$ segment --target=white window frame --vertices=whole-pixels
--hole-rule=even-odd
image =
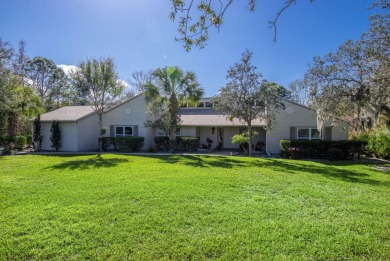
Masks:
[[[118,126],[115,126],[115,137],[127,137],[134,136],[134,126],[116,125]],[[132,134],[130,135],[126,135],[125,133],[125,129],[126,127],[130,127],[132,130]],[[117,128],[122,128],[123,130],[123,134],[117,134]]]
[[[323,131],[321,130],[319,130],[320,132],[320,138],[313,138],[312,135],[312,130],[318,130],[317,128],[297,128],[297,132],[296,136],[297,140],[323,140]],[[299,137],[299,130],[307,130],[305,129],[309,130],[309,137],[305,138],[307,137]]]

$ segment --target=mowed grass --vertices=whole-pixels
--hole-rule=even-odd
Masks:
[[[44,259],[73,260],[91,259],[100,260],[154,260],[159,259],[202,260],[207,259],[240,260],[246,259],[259,260],[390,260],[390,174],[372,168],[369,164],[357,161],[331,163],[327,161],[318,162],[237,157],[187,156],[127,156],[123,155],[51,156],[29,156],[0,157],[0,260],[40,260]]]

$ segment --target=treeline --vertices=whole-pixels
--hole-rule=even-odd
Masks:
[[[67,74],[50,59],[42,57],[35,57],[31,59],[26,55],[26,42],[20,41],[17,50],[8,42],[0,39],[0,145],[7,145],[4,143],[23,143],[16,140],[23,140],[20,136],[28,136],[27,140],[31,140],[32,124],[30,120],[39,114],[51,111],[67,105],[94,105],[94,101],[89,97],[91,90],[82,84],[85,77],[80,79],[81,67],[93,61],[101,65],[101,69],[97,68],[94,72],[100,72],[109,65],[111,72],[110,79],[116,85],[125,85],[119,79],[115,70],[115,66],[111,58],[101,59],[99,62],[92,58],[91,61],[81,62],[78,67],[74,66],[74,70]],[[106,106],[110,106],[134,95],[134,92],[125,88],[121,88],[110,101],[106,96],[102,102]]]
[[[26,44],[23,40],[19,42],[19,47],[16,51],[9,42],[0,39],[0,136],[14,137],[23,134],[31,134],[31,124],[28,120],[38,115],[36,114],[47,112],[65,105],[73,105],[85,103],[69,83],[69,80],[62,69],[58,67],[52,60],[41,57],[29,58],[26,53]]]
[[[381,127],[390,127],[390,19],[389,12],[390,4],[377,4],[385,13],[377,14],[370,17],[371,24],[369,30],[363,33],[357,41],[348,40],[339,46],[337,50],[321,57],[319,56],[314,57],[312,62],[303,78],[292,82],[289,86],[292,92],[293,100],[317,110],[320,124],[327,120],[340,119],[347,121],[353,133],[357,134]]]

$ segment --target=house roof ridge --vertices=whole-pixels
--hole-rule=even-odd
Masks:
[[[126,100],[110,108],[106,111],[105,110],[104,114],[117,108],[128,102],[132,101],[130,100],[134,100],[134,99],[139,97],[145,93],[143,92],[142,92],[138,94],[130,98],[129,98]]]

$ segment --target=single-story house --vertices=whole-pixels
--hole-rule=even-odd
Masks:
[[[285,109],[278,111],[275,115],[275,120],[271,130],[266,130],[266,123],[260,120],[253,121],[252,125],[257,133],[254,137],[254,145],[259,141],[264,142],[267,153],[278,153],[280,149],[280,139],[301,139],[312,140],[316,139],[333,140],[348,140],[347,122],[339,121],[337,125],[327,122],[321,131],[317,130],[317,115],[315,111],[291,101],[284,100]],[[61,151],[85,151],[98,149],[99,128],[97,115],[90,106],[67,106],[41,116],[43,139],[42,150],[51,150],[50,133],[51,121],[59,120],[62,137],[62,144]],[[211,99],[205,98],[199,102],[198,108],[180,108],[181,122],[177,132],[177,136],[195,136],[200,137],[200,144],[206,144],[207,137],[214,141],[210,146],[214,148],[220,143],[223,149],[237,149],[240,145],[231,143],[231,138],[245,129],[245,124],[237,119],[230,120],[213,109]],[[145,140],[142,150],[147,150],[154,146],[154,137],[160,135],[159,131],[143,125],[149,118],[146,110],[146,100],[144,94],[140,94],[108,110],[103,117],[103,127],[106,131],[106,136],[143,136]]]

